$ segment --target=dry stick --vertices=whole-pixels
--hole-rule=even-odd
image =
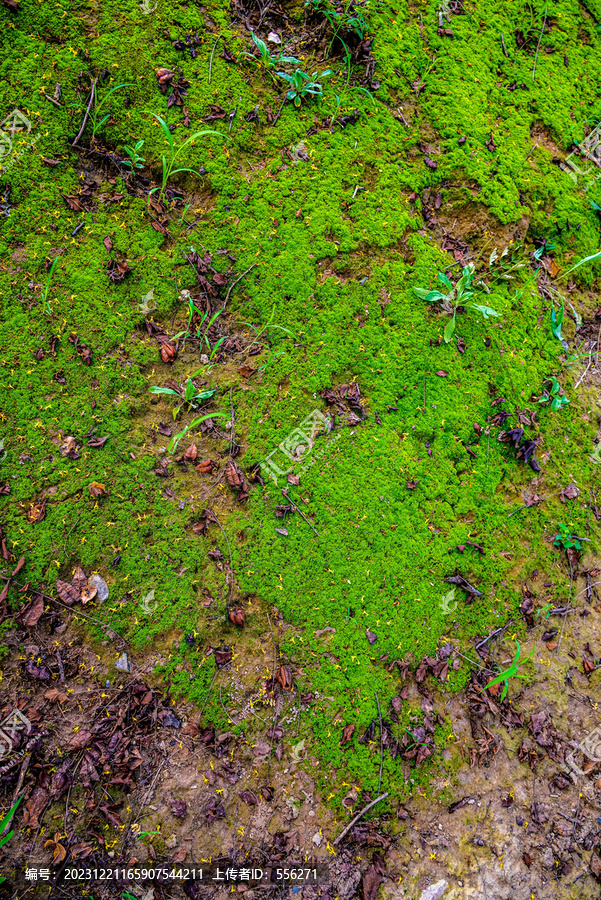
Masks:
[[[65,684],[65,676],[64,669],[61,657],[58,649],[55,654],[57,659],[61,679],[61,683]]]
[[[228,302],[231,293],[234,287],[257,265],[256,263],[252,265],[243,273],[239,277],[229,288],[226,295],[223,307],[222,308],[222,312],[224,311]]]
[[[307,523],[311,528],[319,539],[319,534],[308,519],[304,515],[302,512],[291,499],[288,494],[286,489],[282,489],[282,494]]]
[[[532,82],[535,83],[535,76],[538,56],[540,45],[544,31],[546,23],[547,13],[547,5],[546,3],[544,16],[543,23],[536,50],[534,63],[532,77]]]
[[[208,80],[208,84],[211,85],[212,71],[212,65],[214,52],[216,48],[217,44],[221,37],[221,35],[219,35],[214,43],[211,54],[209,67]]]
[[[35,588],[30,588],[30,592],[35,593],[44,598],[58,605],[67,610],[71,611],[76,616],[80,616],[99,625],[103,629],[108,629],[120,638],[125,644],[129,646],[129,642],[124,638],[112,626],[97,619],[79,610],[75,610],[71,607],[48,595],[47,595]],[[20,587],[26,587],[20,583],[8,578],[1,574],[0,577],[11,581],[13,585]]]
[[[378,794],[381,788],[382,773],[383,763],[383,740],[382,719],[380,706],[377,692],[375,692],[375,697],[377,705],[379,717],[380,737],[381,750],[380,755],[380,766],[378,788]]]
[[[229,598],[226,604],[226,611],[229,616],[230,606],[233,594],[233,578],[234,580],[233,565],[231,547],[226,533],[213,510],[211,510],[211,513],[222,532],[226,541],[228,547],[230,562],[230,593]]]
[[[203,706],[201,710],[198,719],[200,725],[202,717],[206,706],[214,683],[218,670],[219,669],[215,668],[213,675]]]
[[[271,122],[272,127],[274,127],[279,119],[280,116],[284,105],[286,101],[286,97],[285,96],[280,107],[272,123]]]
[[[96,84],[96,79],[90,81],[92,85],[89,100],[80,129],[76,137],[72,143],[72,145],[74,148],[77,144],[85,129],[92,104],[94,100]]]
[[[472,854],[476,863],[478,870],[481,882],[484,889],[483,891],[485,899],[486,900],[488,900],[488,897],[486,889],[486,885],[484,880],[482,876],[478,860],[474,853]]]
[[[387,797],[389,792],[385,792],[370,803],[358,814],[344,830],[336,840],[334,840],[333,845],[336,846],[345,836],[357,821],[361,818],[374,806],[379,802]]]
[[[538,504],[547,500],[561,493],[561,491],[557,491],[546,497],[541,498],[537,504],[526,504],[518,508],[507,516],[510,517],[514,515],[523,509],[528,508],[531,506],[538,505]]]
[[[235,417],[232,397],[233,387],[230,387],[230,398],[231,420],[230,447],[229,455],[231,457],[233,453],[233,449],[235,442]]]

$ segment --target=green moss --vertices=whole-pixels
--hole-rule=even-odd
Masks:
[[[221,532],[198,538],[190,528],[207,502],[203,477],[180,472],[168,482],[177,499],[169,499],[154,469],[169,440],[150,431],[172,415],[168,402],[151,405],[148,387],[171,377],[182,380],[200,365],[183,353],[172,368],[161,363],[138,304],[153,288],[157,320],[178,330],[178,289],[195,285],[183,252],[211,249],[219,271],[252,269],[228,301],[229,328],[276,324],[293,332],[268,331],[274,355],[244,390],[234,362],[214,368],[206,380],[218,389],[215,408],[229,415],[231,387],[243,467],[261,461],[314,409],[327,409],[317,392],[353,379],[359,383],[369,416],[365,423],[319,439],[300,484],[256,487],[245,507],[218,504],[220,520],[229,535],[238,589],[281,611],[298,629],[282,642],[281,654],[297,664],[301,684],[319,693],[302,724],[325,773],[321,787],[339,809],[349,779],[376,791],[380,744],[339,746],[342,727],[352,721],[360,735],[376,715],[376,690],[385,716],[400,687],[391,660],[422,658],[450,639],[463,646],[517,613],[522,580],[535,568],[546,571],[559,557],[550,540],[567,511],[556,499],[508,518],[526,490],[550,495],[572,480],[584,489],[592,475],[588,454],[596,430],[572,385],[577,381],[549,327],[549,301],[522,277],[478,292],[501,316],[490,323],[471,313],[459,315],[457,330],[466,348],[436,343],[447,320],[412,293],[457,262],[441,248],[442,229],[467,238],[485,275],[491,249],[502,250],[522,227],[522,260],[535,239],[556,243],[555,258],[564,269],[600,247],[599,220],[590,203],[599,190],[575,186],[559,165],[588,121],[600,118],[597,24],[572,0],[547,4],[547,25],[533,71],[542,16],[520,0],[505,7],[483,0],[452,21],[453,36],[438,36],[437,2],[370,8],[376,61],[374,101],[347,87],[340,61],[321,105],[284,106],[276,127],[266,125],[265,105],[279,109],[280,96],[250,65],[229,63],[220,55],[224,43],[240,58],[246,36],[230,28],[230,8],[216,0],[206,8],[172,5],[145,17],[134,0],[78,14],[66,3],[43,6],[25,1],[18,16],[1,7],[0,107],[21,109],[32,122],[32,133],[16,137],[20,157],[0,178],[11,187],[11,214],[2,221],[0,409],[7,455],[0,469],[12,492],[0,498],[0,521],[14,553],[26,553],[28,580],[49,588],[78,564],[103,572],[111,588],[110,599],[94,612],[141,650],[161,648],[160,676],[177,697],[190,697],[220,729],[232,728],[212,684],[215,666],[208,647],[246,644],[223,617],[224,575],[206,555],[215,542],[226,552]],[[87,103],[90,78],[109,73],[98,85],[101,98],[115,83],[134,82],[106,102],[112,117],[98,135],[119,158],[126,143],[144,138],[145,176],[158,178],[165,141],[152,113],[166,116],[178,142],[187,136],[181,107],[168,108],[154,72],[170,66],[190,82],[185,99],[193,130],[201,128],[211,104],[238,110],[228,137],[229,118],[209,123],[224,136],[198,141],[182,164],[207,174],[175,177],[191,206],[174,213],[168,224],[177,246],[155,229],[144,200],[130,192],[114,165],[71,146]],[[538,481],[494,429],[478,438],[473,422],[485,427],[498,394],[508,411],[534,409],[544,377],[557,374],[571,402],[561,413],[538,412],[542,474]],[[399,761],[385,755],[383,779],[393,798],[427,786],[440,754],[413,771],[406,786]],[[440,602],[456,569],[484,593],[447,616]],[[319,535],[296,513],[287,520],[288,538],[277,533],[273,514],[285,486]],[[356,124],[306,133],[337,110],[335,92],[343,98],[339,114],[359,109]],[[108,281],[106,237],[132,270],[120,284]],[[73,212],[61,197],[76,195],[86,177],[96,183],[90,211]],[[39,301],[48,259],[61,254],[49,292],[51,319]],[[439,230],[423,222],[430,191],[441,195]],[[582,290],[598,285],[599,262],[578,269],[576,281]],[[171,44],[192,30],[200,35],[195,58]],[[80,438],[80,458],[62,458],[59,447],[66,434]],[[48,501],[44,522],[29,524],[25,512],[39,497]],[[93,364],[86,367],[69,337],[73,332],[94,351]],[[576,529],[586,526],[587,506],[579,501],[568,511]],[[159,603],[152,617],[143,616],[139,602],[153,588]],[[449,690],[460,690],[469,676],[465,664],[449,677]],[[400,737],[420,712],[407,709],[393,728]],[[265,617],[257,611],[247,631],[254,639],[265,630]],[[106,484],[108,495],[95,501],[87,491],[92,480]],[[87,446],[89,432],[110,437],[102,450]],[[309,159],[291,160],[286,153],[303,141]],[[469,539],[484,546],[486,554],[455,549]],[[583,290],[569,295],[588,314],[591,306]],[[197,435],[208,456],[226,448]],[[451,729],[439,725],[434,739],[441,750]],[[562,600],[566,577],[550,591],[551,599]],[[326,642],[314,634],[327,625],[336,629]],[[261,127],[245,119],[258,103]],[[61,109],[47,101],[61,84]],[[517,30],[536,37],[519,48]],[[182,637],[197,632],[193,648]],[[205,609],[202,590],[215,600]]]

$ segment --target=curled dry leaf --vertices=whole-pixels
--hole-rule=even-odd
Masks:
[[[19,623],[27,627],[32,627],[37,624],[44,610],[44,603],[42,595],[38,594],[21,610],[17,617]]]
[[[84,605],[96,597],[97,593],[97,588],[94,586],[90,586],[84,588],[81,592],[80,597],[81,601]]]
[[[44,844],[44,848],[52,849],[53,853],[52,865],[57,866],[66,859],[66,850],[60,842],[61,834],[58,832],[54,834],[54,839],[47,840]]]
[[[109,494],[104,484],[93,481],[88,488],[89,492],[94,499],[98,498]]]
[[[243,791],[239,793],[240,798],[247,804],[251,806],[257,805],[258,801],[255,795],[252,790],[248,789]]]
[[[175,358],[177,354],[177,350],[175,345],[169,340],[164,338],[159,341],[160,345],[160,352],[161,358],[165,363],[172,362]]]
[[[59,597],[66,605],[71,606],[80,599],[79,592],[70,584],[57,579],[56,586],[57,593]]]
[[[184,454],[184,459],[191,461],[196,460],[198,452],[196,444],[191,444],[186,450]]]
[[[30,523],[35,524],[41,522],[45,518],[46,512],[46,500],[45,500],[32,504],[27,513],[27,519]]]
[[[38,787],[33,792],[31,796],[25,805],[22,825],[38,829],[40,826],[39,817],[45,808],[48,800],[48,792],[44,788]]]
[[[213,470],[218,467],[216,463],[210,459],[202,461],[199,465],[196,466],[196,470],[203,474],[212,474]]]
[[[355,731],[356,727],[354,723],[345,726],[343,732],[341,742],[342,746],[350,741]]]
[[[173,815],[179,818],[184,819],[186,815],[187,811],[187,805],[185,800],[177,798],[172,798],[171,803],[171,807]]]
[[[61,444],[60,449],[61,456],[70,458],[72,460],[80,458],[77,448],[77,440],[72,436],[66,436]]]
[[[78,566],[73,575],[72,580],[72,586],[80,593],[87,585],[87,578],[83,570]]]
[[[284,690],[292,690],[292,673],[290,667],[286,665],[282,665],[279,669],[276,675],[276,679]]]
[[[238,609],[236,610],[231,610],[229,613],[229,618],[230,622],[241,628],[245,626],[245,615],[242,609]]]

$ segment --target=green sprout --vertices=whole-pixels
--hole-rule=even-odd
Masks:
[[[57,255],[54,259],[50,267],[47,281],[42,291],[41,297],[44,307],[44,311],[49,315],[53,314],[48,300],[48,296],[51,283],[53,278],[54,270],[59,258]]]
[[[284,64],[301,65],[301,61],[294,57],[282,55],[283,48],[277,57],[272,56],[265,42],[260,39],[251,31],[252,39],[259,53],[259,57],[247,52],[242,53],[244,56],[256,62],[267,71],[271,78],[275,81],[275,75],[277,67]]]
[[[129,158],[121,160],[121,163],[126,166],[129,166],[131,170],[144,168],[142,167],[146,160],[137,152],[144,146],[144,139],[137,141],[133,147],[126,145],[124,149]]]
[[[295,72],[291,75],[284,72],[277,72],[278,76],[290,84],[290,88],[285,95],[287,99],[293,101],[296,107],[300,107],[302,100],[310,96],[323,97],[323,92],[320,80],[325,78],[332,74],[332,70],[327,69],[318,76],[317,70],[310,76],[298,67]]]
[[[186,149],[190,145],[199,138],[210,135],[228,138],[219,132],[211,130],[204,130],[196,132],[189,137],[181,144],[176,148],[171,133],[167,124],[163,118],[153,113],[154,118],[158,121],[167,139],[169,150],[169,155],[162,155],[162,183],[160,188],[156,187],[149,192],[149,196],[159,190],[159,201],[164,198],[167,185],[172,176],[182,172],[186,172],[198,175],[201,178],[200,173],[195,170],[185,167],[176,167],[181,155]]]
[[[20,797],[6,815],[0,822],[0,836],[15,813],[23,797]],[[4,846],[14,835],[14,830],[12,830],[5,836],[0,838],[0,847]],[[0,883],[6,881],[6,877],[0,876]]]
[[[503,682],[504,688],[500,700],[501,703],[505,698],[507,694],[509,685],[509,679],[513,677],[526,680],[532,676],[523,675],[518,673],[518,667],[520,654],[521,650],[519,642],[516,641],[517,649],[514,659],[510,667],[491,680],[484,689],[487,689]],[[533,648],[530,654],[520,665],[524,665],[531,658],[537,648]]]
[[[558,523],[559,532],[555,537],[553,542],[555,546],[560,546],[567,550],[573,548],[579,550],[583,547],[579,538],[573,534],[568,526],[562,523]]]
[[[172,395],[183,401],[180,405],[175,408],[173,412],[173,419],[175,420],[182,406],[186,404],[192,409],[197,409],[201,401],[208,399],[215,394],[216,389],[205,391],[199,391],[190,378],[188,379],[184,389],[179,391],[171,388],[154,386],[150,388],[150,393],[157,394]]]
[[[545,380],[544,385],[551,385],[547,388],[543,387],[543,393],[537,403],[547,404],[550,403],[551,409],[556,412],[569,403],[569,399],[564,396],[559,396],[560,386],[556,376],[551,376],[551,378]]]
[[[466,305],[480,312],[485,319],[500,314],[490,307],[472,302],[465,304],[469,297],[473,296],[472,286],[475,268],[472,262],[464,267],[462,275],[455,287],[445,273],[439,273],[438,278],[448,290],[446,294],[436,290],[428,291],[418,287],[413,287],[414,293],[419,297],[429,302],[439,302],[443,312],[451,317],[444,330],[444,341],[449,344],[455,331],[456,317],[458,306]]]

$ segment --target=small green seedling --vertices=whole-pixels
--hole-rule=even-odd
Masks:
[[[573,534],[568,526],[562,523],[558,523],[559,532],[555,537],[553,542],[555,546],[560,546],[567,550],[573,548],[579,550],[583,547],[579,538]]]
[[[493,679],[487,684],[485,690],[503,682],[504,688],[500,699],[500,703],[504,700],[507,694],[509,685],[509,679],[513,677],[526,680],[532,676],[523,675],[518,673],[518,667],[520,654],[521,650],[519,642],[516,641],[517,649],[514,659],[510,667]],[[531,652],[521,665],[524,665],[531,658],[537,648],[533,648]]]
[[[290,75],[284,72],[277,72],[277,75],[291,85],[286,94],[287,99],[293,101],[296,107],[300,107],[302,100],[310,96],[323,97],[323,93],[321,81],[332,74],[332,70],[327,69],[318,76],[317,70],[310,76],[299,68],[297,68],[294,74]]]
[[[143,164],[145,163],[145,159],[137,152],[144,146],[144,139],[137,141],[133,147],[127,145],[124,147],[125,151],[129,158],[121,160],[122,164],[130,167],[131,170],[143,168]]]
[[[0,836],[8,824],[16,811],[23,797],[21,796],[5,816],[0,822]],[[12,830],[5,836],[0,838],[0,847],[4,846],[14,835],[14,830]],[[0,876],[0,883],[6,881],[6,877]]]
[[[189,137],[178,147],[175,146],[171,133],[167,124],[163,118],[153,113],[154,118],[158,121],[167,139],[169,150],[169,155],[162,155],[162,182],[161,187],[155,187],[149,192],[149,196],[159,190],[159,201],[165,198],[165,192],[169,181],[173,175],[184,172],[195,174],[201,177],[200,173],[195,170],[189,168],[176,166],[181,155],[189,145],[199,138],[211,135],[222,138],[228,139],[227,135],[224,135],[219,132],[211,130],[204,130],[196,132]]]
[[[537,616],[541,615],[545,612],[544,621],[549,617],[551,612],[554,608],[554,604],[547,604],[540,609],[536,611],[535,615]]]
[[[90,122],[92,129],[92,139],[94,139],[97,133],[102,126],[110,117],[110,113],[105,114],[102,118],[99,118],[101,108],[111,95],[118,90],[127,86],[134,86],[133,83],[122,83],[115,86],[106,93],[102,100],[98,100],[97,82],[95,82],[94,98],[93,107],[90,116]]]
[[[556,339],[560,341],[563,340],[561,332],[561,328],[564,320],[565,312],[564,306],[562,304],[561,309],[557,310],[553,307],[551,313],[551,330]]]
[[[48,299],[49,290],[53,278],[54,270],[59,258],[57,255],[54,259],[49,270],[49,275],[45,286],[42,291],[41,297],[45,313],[51,316],[52,312]]]
[[[450,342],[455,330],[457,307],[466,305],[480,312],[485,319],[500,315],[490,307],[471,302],[465,303],[475,293],[471,289],[473,283],[475,266],[471,263],[464,267],[462,275],[455,287],[445,273],[438,273],[438,278],[449,291],[445,294],[435,290],[429,291],[417,287],[413,288],[414,293],[419,297],[429,302],[439,302],[443,312],[452,317],[444,329],[444,339],[446,343]]]
[[[551,378],[545,380],[543,387],[543,393],[537,403],[550,404],[552,410],[557,411],[569,403],[569,399],[564,396],[559,396],[560,386],[556,377],[552,376]],[[545,388],[545,385],[550,385],[550,387]]]
[[[204,421],[212,418],[221,417],[225,418],[226,417],[224,413],[214,413],[205,415],[194,420],[180,432],[173,437],[168,447],[168,451],[171,453],[175,452],[181,440],[187,435],[189,431],[197,426]]]
[[[276,58],[271,54],[265,42],[260,39],[251,31],[252,39],[259,53],[259,56],[246,52],[243,53],[244,56],[256,62],[268,72],[274,81],[277,67],[284,64],[297,65],[302,65],[301,61],[291,56],[282,55],[282,50]]]
[[[216,389],[205,391],[199,391],[189,378],[182,393],[171,388],[152,386],[149,391],[154,394],[161,394],[172,395],[184,401],[180,405],[175,408],[173,412],[173,419],[175,420],[180,410],[185,403],[190,409],[197,409],[201,401],[208,399],[214,395]]]

